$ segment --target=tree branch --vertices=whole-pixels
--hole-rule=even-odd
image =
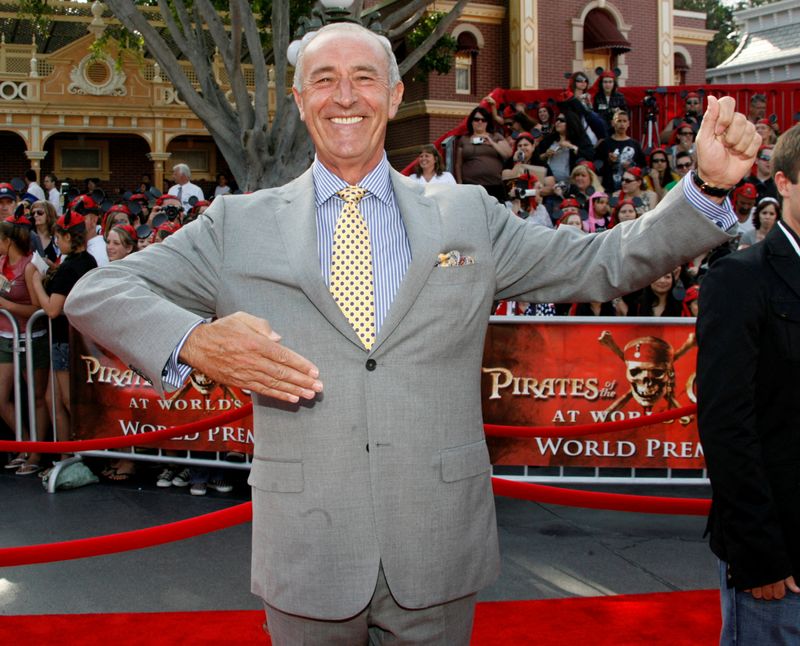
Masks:
[[[249,3],[242,0],[237,0],[241,6],[242,20],[247,46],[254,72],[254,93],[253,102],[255,113],[254,128],[264,129],[268,127],[269,120],[268,113],[268,102],[269,82],[267,66],[265,61],[263,47],[257,25]],[[274,38],[274,26],[273,28],[273,40]]]
[[[240,10],[240,4],[234,0],[230,5],[231,30],[230,49],[231,66],[226,65],[231,88],[240,117],[240,129],[242,133],[253,127],[254,115],[252,103],[248,91],[241,64],[242,56],[242,14]]]
[[[424,16],[426,9],[424,8],[418,11],[408,19],[394,28],[388,31],[387,36],[391,41],[400,37],[408,31]]]
[[[425,11],[430,3],[429,0],[414,0],[405,6],[382,18],[381,22],[384,28],[387,32],[392,30],[405,21],[410,17],[420,11]]]
[[[276,108],[275,123],[283,123],[286,103],[283,99],[287,93],[286,79],[287,75],[287,58],[286,53],[290,39],[290,18],[288,2],[281,2],[273,0],[272,7],[272,25],[273,51],[275,74],[275,86]]]
[[[449,12],[445,18],[441,20],[434,31],[425,40],[422,44],[407,56],[399,66],[401,77],[403,76],[427,54],[433,46],[447,31],[450,27],[460,16],[468,0],[458,0],[453,9]]]

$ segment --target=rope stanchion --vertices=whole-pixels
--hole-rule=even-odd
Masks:
[[[686,515],[708,515],[711,500],[702,499],[658,497],[584,491],[508,480],[494,477],[492,481],[494,493],[499,496],[544,503],[604,510],[659,514]]]
[[[181,540],[208,533],[250,521],[252,517],[252,503],[243,503],[233,507],[173,523],[126,532],[63,542],[0,549],[0,567],[6,567],[67,560],[97,556],[145,548]]]
[[[584,435],[608,433],[636,428],[665,422],[696,413],[697,405],[684,406],[659,413],[612,422],[608,422],[566,426],[517,426],[490,424],[484,424],[485,433],[487,437],[512,437],[517,438],[540,437],[574,437]]]
[[[101,438],[87,440],[55,442],[30,442],[0,441],[0,451],[56,453],[65,453],[146,445],[158,440],[175,438],[240,419],[252,413],[252,402],[238,408],[210,418],[164,429],[136,435]]]
[[[185,539],[250,521],[252,517],[252,503],[243,503],[227,509],[172,523],[138,530],[70,541],[0,549],[0,567],[7,567],[91,557],[145,548]],[[536,502],[614,511],[680,515],[707,515],[711,501],[703,499],[656,497],[582,491],[508,480],[493,477],[492,484],[495,495]]]

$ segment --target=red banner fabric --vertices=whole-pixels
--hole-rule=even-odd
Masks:
[[[694,388],[695,364],[694,331],[692,320],[668,323],[619,322],[601,323],[574,318],[567,323],[544,319],[520,318],[490,324],[485,347],[482,371],[482,393],[484,420],[489,425],[564,427],[566,436],[488,437],[492,462],[498,465],[683,468],[704,468],[694,415],[626,430],[577,436],[568,432],[573,426],[641,419],[696,403]],[[152,385],[96,343],[76,333],[73,338],[72,392],[75,427],[71,436],[77,440],[138,435],[201,420],[247,406],[250,398],[245,393],[210,382],[202,375],[195,373],[183,388],[170,396],[159,399]],[[252,454],[252,415],[175,439],[153,441],[154,447],[200,451],[238,451]]]
[[[98,438],[137,435],[217,416],[221,413],[241,408],[250,403],[250,397],[240,390],[219,385],[210,381],[202,373],[193,372],[186,385],[174,393],[163,398],[159,397],[151,384],[102,347],[73,330],[71,349],[71,393],[73,413],[72,439],[79,440]],[[251,415],[229,423],[194,432],[182,438],[154,442],[152,446],[168,449],[221,452],[232,451],[251,453],[253,442]]]
[[[538,318],[531,323],[491,324],[487,337],[482,370],[482,396],[485,423],[518,426],[570,426],[638,418],[696,403],[694,387],[696,353],[693,325],[678,323],[595,323],[573,319],[567,324],[550,323]],[[488,438],[492,463],[499,465],[673,468],[704,468],[694,414],[674,420],[609,434],[570,437]]]

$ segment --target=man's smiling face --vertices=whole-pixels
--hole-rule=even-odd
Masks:
[[[389,85],[389,68],[387,55],[379,43],[368,35],[333,31],[316,36],[307,46],[303,58],[301,91],[294,90],[295,100],[316,148],[318,159],[330,170],[350,183],[355,183],[375,167],[383,154],[385,134],[388,120],[394,116],[402,98],[403,86],[401,82],[391,89]]]

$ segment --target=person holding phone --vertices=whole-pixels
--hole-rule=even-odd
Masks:
[[[458,184],[475,184],[483,186],[485,190],[499,202],[503,203],[507,197],[501,176],[504,162],[512,156],[511,148],[500,133],[495,132],[495,123],[487,110],[479,106],[472,110],[467,120],[467,134],[459,138],[456,150],[455,177]]]

